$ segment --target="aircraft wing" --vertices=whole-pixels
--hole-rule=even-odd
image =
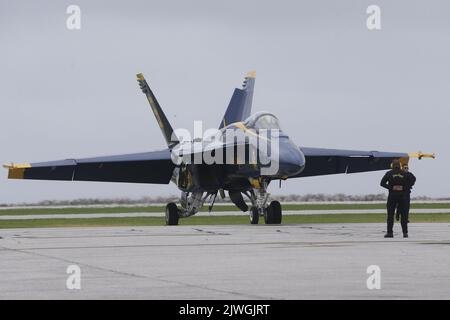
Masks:
[[[366,151],[331,149],[300,147],[301,151],[304,153],[306,162],[305,169],[294,177],[302,177],[324,175],[344,173],[352,173],[365,172],[390,169],[390,166],[393,159],[399,159],[406,164],[411,156],[407,153],[382,152],[374,151]]]
[[[84,181],[122,182],[137,183],[146,183],[165,184],[169,183],[175,166],[171,159],[170,150],[166,150],[122,155],[80,159],[74,159],[17,165],[13,164],[4,166],[9,169],[8,179],[26,179],[49,180]]]

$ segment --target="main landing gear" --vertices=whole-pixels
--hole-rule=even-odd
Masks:
[[[165,212],[165,219],[166,225],[178,225],[179,221],[179,218],[184,218],[189,217],[196,214],[203,205],[205,201],[209,198],[210,204],[208,210],[211,211],[216,198],[217,193],[215,191],[214,193],[208,192],[205,194],[201,190],[196,192],[189,193],[187,192],[182,192],[180,203],[181,207],[179,209],[176,204],[172,202],[167,204]]]
[[[176,204],[172,202],[167,204],[165,212],[165,217],[166,225],[178,225],[179,215],[179,211]]]

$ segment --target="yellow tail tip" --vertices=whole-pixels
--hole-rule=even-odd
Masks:
[[[418,152],[414,153],[410,153],[409,156],[411,158],[418,158],[420,161],[423,158],[430,158],[435,159],[436,157],[435,153],[427,153]]]
[[[145,80],[144,75],[142,73],[138,73],[136,76],[138,80]]]
[[[248,78],[255,78],[256,76],[256,71],[251,71],[247,73],[246,76]]]

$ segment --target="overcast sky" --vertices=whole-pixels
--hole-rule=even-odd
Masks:
[[[284,130],[299,145],[306,146],[404,152],[424,151],[437,153],[437,160],[412,160],[410,165],[418,180],[413,195],[450,196],[448,165],[449,161],[450,71],[450,2],[446,1],[229,1],[14,1],[0,0],[0,162],[32,162],[138,152],[165,148],[165,143],[156,121],[135,80],[135,73],[143,72],[174,127],[193,129],[193,120],[204,120],[204,127],[217,127],[234,88],[241,85],[244,74],[250,70],[257,70],[253,111],[269,110],[279,117]],[[102,183],[7,180],[7,169],[0,176],[0,203],[88,197],[135,197],[177,194],[176,186]],[[287,181],[280,190],[276,182],[269,190],[276,194],[335,193],[361,194],[383,192],[378,184],[383,172],[306,178]],[[367,6],[375,3],[381,7],[381,30],[369,31],[366,26]],[[67,8],[71,3],[81,7],[81,30],[66,29]]]

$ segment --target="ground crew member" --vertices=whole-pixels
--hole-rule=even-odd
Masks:
[[[416,181],[416,177],[409,171],[409,167],[406,163],[402,168],[405,173],[408,183],[408,184],[405,195],[405,213],[407,218],[408,224],[409,222],[410,200],[410,198],[411,190],[414,185]],[[398,217],[397,220],[398,222]]]
[[[407,176],[401,169],[400,161],[396,159],[392,161],[392,170],[388,171],[383,177],[380,184],[383,187],[389,190],[389,193],[387,203],[387,233],[385,234],[385,238],[393,238],[393,233],[394,217],[396,210],[400,213],[401,219],[401,224],[404,238],[408,238],[408,227],[407,229],[408,220],[405,212],[406,208],[406,191],[409,187]]]

